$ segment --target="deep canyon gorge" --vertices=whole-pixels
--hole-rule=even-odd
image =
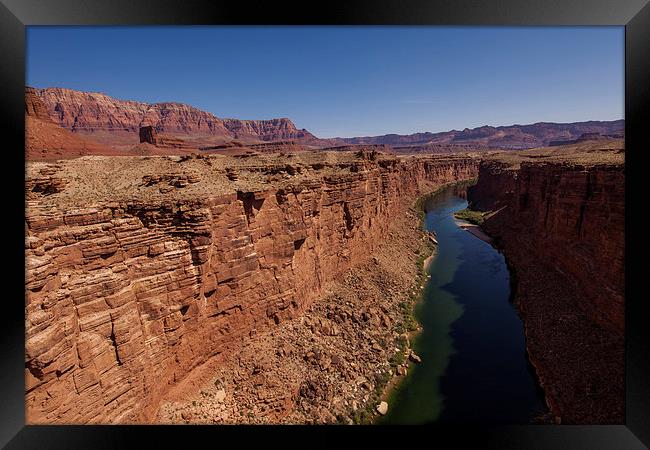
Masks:
[[[352,154],[302,154],[288,163],[282,157],[230,161],[221,157],[191,158],[155,157],[137,160],[92,157],[57,163],[34,164],[29,167],[27,217],[27,400],[30,422],[114,422],[137,420],[155,407],[168,385],[183,378],[199,364],[264,330],[296,316],[311,304],[325,283],[338,277],[372,251],[405,198],[412,198],[422,191],[421,184],[432,186],[476,176],[477,161],[470,157],[359,160]],[[239,180],[229,181],[233,171]]]
[[[604,133],[616,133],[621,124],[521,128],[528,134],[541,128],[545,133],[520,137],[519,131],[495,129],[468,130],[424,142],[418,137],[389,138],[397,143],[413,141],[424,146],[407,155],[395,151],[381,139],[322,140],[284,118],[261,121],[221,119],[186,105],[168,103],[151,105],[62,89],[26,90],[26,238],[25,367],[27,423],[367,423],[374,417],[376,405],[389,378],[407,376],[413,303],[425,285],[418,264],[438,246],[434,235],[422,229],[415,199],[458,181],[476,180],[466,193],[470,208],[485,214],[482,227],[505,257],[513,277],[513,303],[524,323],[528,355],[555,423],[622,423],[624,415],[624,145],[618,136],[580,136],[596,127]],[[532,150],[488,148],[489,142],[547,144],[552,140],[573,142]],[[145,125],[182,149],[137,142]],[[237,147],[237,155],[213,150]],[[468,148],[448,147],[469,140]],[[441,155],[429,151],[447,144]]]

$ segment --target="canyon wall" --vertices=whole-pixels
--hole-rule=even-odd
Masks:
[[[545,388],[547,399],[553,413],[564,423],[622,423],[623,417],[624,252],[625,168],[621,151],[612,151],[610,160],[594,161],[575,159],[544,161],[545,156],[513,163],[507,159],[489,158],[481,162],[477,184],[468,190],[470,208],[491,212],[486,217],[483,227],[496,241],[496,245],[504,251],[517,281],[515,301],[525,322],[529,355]]]
[[[298,130],[291,120],[287,118],[278,118],[280,119],[259,120],[224,119],[224,125],[233,135],[236,139],[257,138],[263,141],[294,140],[315,140],[316,138],[306,130]]]
[[[573,281],[583,308],[597,322],[622,334],[624,330],[624,221],[625,217],[624,190],[625,170],[623,165],[605,165],[589,167],[579,165],[523,163],[518,171],[504,169],[502,163],[484,162],[479,167],[479,183],[470,189],[470,201],[476,209],[495,211],[504,208],[501,212],[486,221],[486,229],[507,241],[506,245],[523,247],[537,258],[551,265]]]
[[[26,247],[26,403],[28,423],[125,423],[151,420],[162,394],[200,364],[219,354],[235,351],[242,342],[302,312],[320,293],[324,283],[341,275],[383,238],[387,224],[403,202],[421,192],[421,185],[432,186],[477,176],[477,160],[467,157],[361,159],[351,155],[335,156],[319,153],[311,164],[249,162],[247,167],[215,167],[223,158],[140,159],[132,179],[127,167],[111,170],[108,164],[123,164],[124,158],[67,161],[55,164],[31,164],[27,176]],[[158,160],[175,166],[173,174],[152,166],[149,171],[157,175],[141,176]],[[105,194],[93,193],[90,201],[81,201],[94,184]],[[97,180],[99,174],[113,173],[118,181]],[[279,182],[258,183],[260,175]],[[91,167],[86,176],[81,166]],[[128,195],[119,195],[122,185]]]

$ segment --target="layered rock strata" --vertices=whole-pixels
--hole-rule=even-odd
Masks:
[[[176,102],[148,103],[117,99],[101,93],[85,92],[61,88],[52,88],[42,89],[26,88],[41,99],[46,108],[49,117],[62,127],[75,132],[97,135],[103,133],[123,133],[133,136],[133,141],[137,142],[137,137],[140,127],[153,126],[158,132],[165,133],[203,135],[258,141],[271,141],[289,139],[308,140],[316,138],[307,131],[297,129],[291,120],[284,118],[261,120],[221,119],[210,113],[188,105]]]
[[[150,420],[164,394],[193,370],[213,357],[235,350],[261,330],[270,329],[300,314],[320,295],[323,284],[340,276],[371,251],[382,237],[401,197],[415,194],[423,182],[430,186],[476,176],[477,162],[469,157],[412,158],[406,159],[381,156],[371,161],[349,154],[307,153],[292,157],[290,164],[285,157],[254,157],[243,159],[209,156],[123,158],[87,157],[55,164],[29,163],[27,172],[26,251],[26,402],[28,423],[124,423]]]
[[[625,171],[622,141],[589,142],[577,147],[569,146],[488,158],[480,163],[478,184],[467,191],[471,208],[491,212],[487,215],[483,227],[504,251],[517,281],[515,301],[524,319],[530,358],[542,382],[551,411],[561,423],[603,424],[623,422],[624,408],[623,336],[624,332],[624,255]]]
[[[28,159],[50,159],[68,157],[76,157],[89,154],[110,153],[110,149],[96,142],[74,134],[68,130],[62,128],[52,121],[45,105],[38,94],[37,90],[26,88],[25,93],[25,154]]]
[[[188,143],[181,139],[170,136],[159,135],[153,126],[149,125],[149,126],[140,127],[139,132],[140,144],[149,144],[160,148],[175,149],[182,149],[191,150],[195,148],[192,144]]]
[[[430,235],[417,227],[418,217],[413,198],[403,197],[403,209],[396,205],[384,239],[378,242],[373,251],[341,277],[323,284],[322,293],[299,318],[281,322],[277,327],[256,331],[255,338],[241,348],[231,358],[224,354],[193,372],[162,400],[155,423],[249,424],[366,423],[371,421],[382,392],[388,389],[387,383],[396,381],[406,374],[408,364],[410,323],[413,293],[422,290],[422,278],[418,276],[418,259],[431,251]]]
[[[472,129],[466,128],[462,131],[456,130],[434,133],[428,132],[405,135],[390,134],[381,136],[375,136],[344,138],[333,138],[337,143],[356,144],[386,144],[394,146],[420,146],[429,147],[429,150],[440,150],[447,151],[444,146],[468,145],[482,147],[491,147],[516,149],[540,147],[555,141],[577,139],[586,133],[622,136],[624,131],[624,120],[615,121],[595,121],[568,123],[554,123],[542,122],[526,125],[494,126],[484,126]]]

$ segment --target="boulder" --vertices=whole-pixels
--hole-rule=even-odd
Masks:
[[[416,353],[411,350],[410,355],[409,353],[409,358],[412,362],[417,363],[421,363],[422,361],[422,360]]]
[[[215,395],[215,400],[220,403],[221,403],[225,400],[226,394],[225,390],[223,389],[221,389],[217,391]]]

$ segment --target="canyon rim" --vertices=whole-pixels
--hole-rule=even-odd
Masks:
[[[617,424],[624,423],[625,127],[623,119],[550,122],[354,137],[323,137],[286,117],[263,119],[224,118],[188,103],[129,100],[74,88],[25,87],[25,264],[25,386],[27,424],[362,424],[390,422],[406,387],[432,393],[421,401],[442,414],[461,404],[448,377],[457,372],[470,331],[459,317],[491,314],[493,301],[513,315],[496,319],[522,329],[522,335],[503,336],[522,345],[513,347],[518,376],[537,409],[518,418],[518,423]],[[473,279],[468,259],[477,245],[493,269]],[[471,303],[459,280],[487,283],[480,303]],[[449,193],[466,211],[434,210],[432,199]],[[504,365],[505,346],[475,364]],[[498,410],[489,396],[478,396],[477,406]],[[465,382],[483,386],[479,368]],[[497,271],[505,289],[493,294]],[[424,307],[438,302],[447,309]]]

